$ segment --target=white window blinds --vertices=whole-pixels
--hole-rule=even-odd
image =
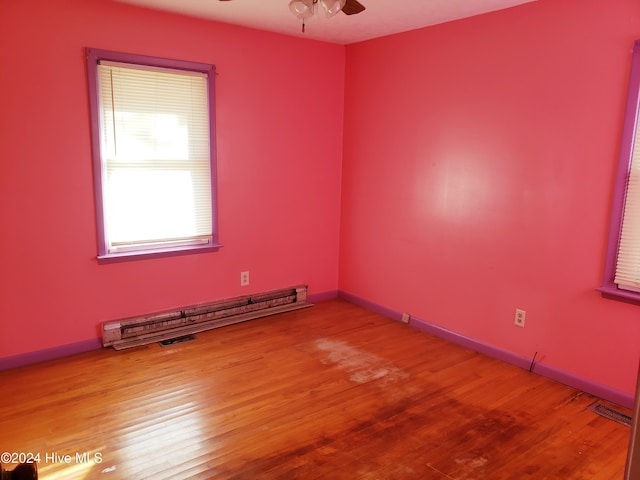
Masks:
[[[97,67],[98,80],[100,144],[102,164],[102,185],[105,240],[107,253],[111,253],[206,244],[212,241],[212,209],[208,90],[207,75],[199,72],[142,66],[100,60]]]
[[[637,126],[637,119],[633,139],[631,165],[629,170],[627,187],[617,261],[615,281],[619,288],[640,292],[640,130]]]

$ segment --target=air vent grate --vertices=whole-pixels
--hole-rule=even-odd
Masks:
[[[197,338],[193,335],[186,335],[182,336],[176,337],[169,339],[163,340],[159,342],[162,347],[172,346],[173,345],[186,342],[192,341],[196,339]]]
[[[599,415],[616,422],[622,424],[626,426],[631,426],[632,422],[632,417],[613,408],[604,405],[598,402],[594,402],[593,404],[589,406],[589,410],[590,410]]]

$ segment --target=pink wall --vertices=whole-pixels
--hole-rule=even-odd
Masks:
[[[339,208],[344,74],[344,47],[303,40],[143,9],[105,0],[20,1],[2,0],[0,7],[0,331],[0,358],[97,338],[100,321],[303,283],[309,284],[311,293],[336,291],[338,279]],[[92,47],[210,63],[217,65],[217,112],[220,240],[226,246],[216,253],[99,266],[96,261],[96,241],[86,73],[83,48]],[[240,288],[240,271],[251,272],[251,286]],[[321,136],[314,129],[325,126]]]
[[[636,0],[542,0],[506,10],[346,47],[345,119],[340,264],[340,290],[397,311],[407,311],[418,318],[529,359],[537,350],[539,362],[625,393],[634,392],[640,342],[640,307],[601,298],[596,290],[602,279],[607,232],[633,42],[640,34],[640,3]],[[513,326],[515,308],[527,310],[525,329]]]

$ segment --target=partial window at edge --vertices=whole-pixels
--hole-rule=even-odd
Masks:
[[[640,94],[640,40],[635,42],[633,53],[631,73],[616,182],[603,286],[599,289],[603,295],[640,304],[640,128],[638,128],[638,119]]]

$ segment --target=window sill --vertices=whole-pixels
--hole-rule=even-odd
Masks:
[[[640,293],[624,290],[618,288],[614,285],[605,285],[596,289],[596,290],[600,292],[604,298],[621,301],[633,304],[640,305]]]
[[[209,245],[196,247],[192,246],[186,247],[166,249],[157,249],[142,251],[116,253],[101,255],[97,256],[98,264],[108,264],[159,258],[196,254],[215,252],[219,250],[223,245],[217,244]]]

